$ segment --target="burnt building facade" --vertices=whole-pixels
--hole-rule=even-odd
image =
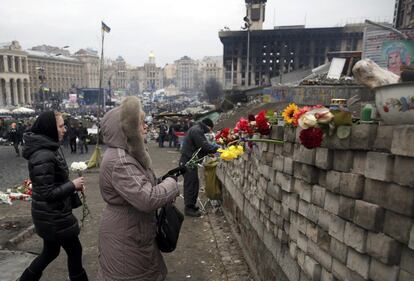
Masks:
[[[219,36],[224,48],[223,57],[223,61],[225,76],[224,86],[226,90],[237,88],[243,89],[261,86],[266,86],[270,84],[270,79],[292,71],[304,69],[314,68],[323,64],[327,61],[327,53],[335,51],[358,51],[362,50],[363,26],[353,26],[351,27],[323,28],[308,28],[298,27],[269,30],[221,31]]]
[[[219,37],[223,45],[224,89],[229,90],[240,90],[269,85],[272,78],[297,70],[314,68],[323,64],[327,61],[327,53],[342,51],[362,51],[364,25],[351,25],[343,27],[321,28],[305,28],[305,26],[283,26],[268,30],[262,30],[263,23],[265,18],[264,10],[267,0],[246,0],[245,30],[235,31],[225,30],[219,31]]]
[[[398,29],[410,29],[414,28],[414,0],[396,0],[395,6],[394,19],[394,27]]]

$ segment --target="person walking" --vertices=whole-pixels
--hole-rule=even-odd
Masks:
[[[106,113],[102,121],[102,131],[104,142],[107,146],[100,168],[100,188],[102,196],[107,205],[103,212],[100,225],[98,246],[99,252],[99,265],[97,281],[119,281],[123,280],[140,281],[158,281],[165,280],[167,269],[162,256],[155,240],[156,230],[156,220],[155,211],[162,206],[174,200],[179,194],[177,179],[169,176],[158,184],[156,178],[151,168],[151,160],[144,142],[147,126],[144,121],[145,116],[138,98],[130,96],[125,99],[120,106]]]
[[[169,140],[168,138],[169,144],[169,148],[176,147],[177,143],[177,136],[174,134],[178,131],[177,128],[177,122],[175,121],[173,121],[172,124],[171,123],[168,130],[168,134]]]
[[[41,114],[33,125],[30,133],[24,134],[25,146],[23,152],[23,157],[28,160],[29,173],[33,191],[31,207],[31,213],[36,232],[43,240],[43,248],[41,254],[35,258],[19,279],[21,281],[36,281],[40,279],[45,268],[58,257],[62,246],[68,257],[68,265],[69,277],[71,281],[87,281],[88,277],[82,265],[82,248],[79,238],[80,229],[76,218],[72,212],[72,199],[76,191],[84,191],[84,177],[79,177],[70,182],[68,168],[64,157],[61,152],[59,143],[63,138],[65,128],[62,116],[58,113],[48,111]]]
[[[83,154],[84,150],[85,150],[86,155],[88,152],[87,139],[88,133],[87,128],[83,126],[82,122],[80,122],[79,125],[78,132],[79,146],[80,150],[80,154]]]
[[[212,144],[207,141],[205,134],[211,132],[214,126],[213,120],[206,118],[201,121],[201,122],[194,125],[189,129],[185,138],[184,139],[182,147],[182,154],[180,160],[180,166],[185,166],[195,153],[201,148],[197,156],[201,158],[209,154],[215,153],[219,147]],[[186,171],[184,175],[184,193],[185,213],[187,216],[200,217],[201,213],[196,205],[199,191],[199,187],[198,168],[197,167],[186,167]]]
[[[164,147],[164,143],[167,133],[167,129],[168,131],[167,124],[166,126],[165,121],[162,121],[160,125],[159,126],[159,147]]]
[[[16,123],[12,123],[8,134],[9,138],[9,140],[12,144],[14,148],[16,153],[16,157],[20,157],[20,151],[19,146],[22,141],[22,135],[20,131],[18,129]]]
[[[78,132],[74,124],[72,122],[68,131],[69,144],[71,149],[71,153],[75,153],[76,155],[77,147],[76,140],[78,136]]]

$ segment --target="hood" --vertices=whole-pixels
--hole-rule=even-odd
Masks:
[[[138,127],[141,121],[142,113],[141,103],[137,97],[126,97],[120,106],[106,113],[102,120],[101,130],[103,135],[103,140],[105,144],[111,147],[124,149],[142,165],[145,169],[149,169],[151,165],[151,160],[145,145],[144,140],[140,133],[138,131]]]
[[[23,138],[25,143],[23,150],[23,157],[28,160],[32,154],[36,151],[40,149],[48,149],[54,151],[58,150],[59,148],[59,143],[56,142],[50,138],[44,135],[32,133],[28,133],[24,134]]]

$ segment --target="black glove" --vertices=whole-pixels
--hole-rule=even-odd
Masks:
[[[177,183],[178,179],[177,177],[173,175],[170,175],[166,177],[169,178],[167,177],[173,178]]]
[[[162,180],[163,180],[168,177],[172,177],[176,179],[177,178],[182,175],[186,172],[186,168],[185,166],[181,166],[167,172],[162,178]]]

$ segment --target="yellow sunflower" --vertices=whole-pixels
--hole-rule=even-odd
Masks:
[[[294,117],[295,113],[299,112],[299,109],[297,105],[293,103],[290,104],[285,108],[282,114],[283,117],[286,124],[292,124],[294,120]]]

